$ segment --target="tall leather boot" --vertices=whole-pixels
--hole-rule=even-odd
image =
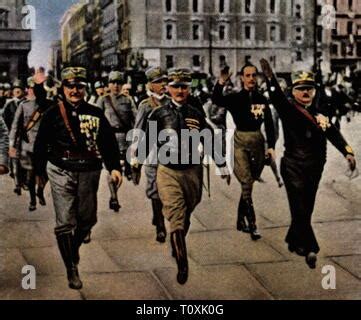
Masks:
[[[71,231],[61,232],[56,232],[56,236],[60,253],[64,262],[67,272],[68,284],[71,289],[75,289],[77,290],[82,288],[82,283],[79,277],[78,269],[76,263],[73,261],[75,260],[74,253],[75,243],[74,238]]]
[[[112,178],[108,178],[108,184],[111,196],[110,200],[109,201],[109,208],[115,212],[119,212],[119,210],[121,207],[118,200],[117,189],[116,184],[110,179]]]
[[[240,231],[247,233],[251,232],[250,231],[250,230],[246,223],[245,218],[247,211],[247,206],[244,199],[243,198],[242,194],[241,196],[238,207],[237,227],[237,230]]]
[[[187,252],[186,248],[185,235],[183,230],[177,230],[171,233],[171,238],[172,246],[175,250],[178,269],[177,280],[179,284],[185,284],[188,278],[188,267]]]
[[[163,206],[160,200],[158,199],[152,199],[153,219],[153,223],[156,227],[156,233],[157,235],[155,240],[161,243],[164,243],[166,238],[166,231],[164,217],[162,213],[162,210]]]
[[[73,260],[76,265],[78,265],[80,260],[79,250],[82,243],[89,243],[85,241],[90,234],[90,230],[83,230],[79,228],[76,228],[74,232],[74,237],[73,256]]]
[[[254,209],[252,199],[247,199],[249,200],[245,200],[245,203],[247,208],[247,212],[246,217],[248,222],[251,239],[255,241],[260,239],[261,238],[261,234],[258,232],[256,224],[256,218]]]

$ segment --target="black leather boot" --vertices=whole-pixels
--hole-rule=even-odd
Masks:
[[[60,253],[64,262],[67,272],[68,284],[71,289],[75,289],[77,290],[82,288],[82,283],[80,279],[76,263],[74,262],[75,258],[74,255],[75,249],[74,251],[75,245],[74,237],[70,231],[66,232],[56,233],[56,236]]]
[[[238,209],[237,226],[237,230],[240,231],[247,233],[251,232],[250,231],[249,228],[246,223],[245,218],[245,216],[247,212],[247,206],[242,196],[241,197],[239,203]]]
[[[247,199],[249,200],[245,200],[245,203],[247,210],[246,218],[248,222],[249,230],[251,237],[251,239],[255,241],[261,239],[261,234],[258,232],[256,224],[256,218],[254,209],[252,199]]]
[[[73,256],[73,260],[76,265],[78,265],[80,260],[79,250],[81,245],[84,243],[89,243],[88,238],[90,238],[90,235],[91,231],[89,230],[83,230],[79,228],[76,228],[74,234],[74,244],[73,249],[74,247]]]
[[[177,231],[171,233],[171,237],[172,247],[173,247],[175,251],[177,264],[178,268],[177,280],[179,284],[184,284],[187,282],[188,278],[188,265],[187,254],[185,238],[184,231],[182,230],[175,230]]]
[[[38,187],[36,195],[38,197],[39,203],[41,206],[45,206],[46,204],[45,198],[44,195],[44,189],[40,187]]]
[[[159,243],[164,243],[166,238],[166,231],[164,217],[162,213],[162,206],[163,208],[161,201],[158,199],[152,199],[153,219],[153,223],[156,227],[156,241],[161,242]]]

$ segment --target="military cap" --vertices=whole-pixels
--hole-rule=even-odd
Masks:
[[[316,85],[315,81],[315,77],[313,73],[308,71],[295,71],[297,72],[293,72],[291,76],[292,80],[292,87],[294,88],[302,86],[303,87],[315,87]]]
[[[145,74],[147,78],[148,82],[156,82],[162,80],[166,80],[167,78],[167,77],[164,71],[159,67],[152,67],[148,69],[147,69],[145,73]]]
[[[61,79],[63,83],[65,82],[70,84],[74,83],[78,83],[83,85],[86,86],[87,84],[87,80],[86,69],[81,67],[67,67],[62,70],[61,75]]]
[[[10,90],[11,88],[11,84],[9,83],[4,83],[4,90]]]
[[[95,89],[104,88],[105,86],[103,82],[101,81],[96,81],[94,85],[94,87]]]
[[[13,86],[11,87],[16,88],[25,89],[25,87],[23,81],[22,81],[18,79],[17,79],[13,82]]]
[[[27,80],[27,87],[32,88],[35,86],[35,81],[34,83],[33,77],[28,77]]]
[[[188,69],[183,69],[173,68],[169,70],[168,75],[168,81],[170,86],[177,85],[185,85],[190,86],[192,82],[192,75],[190,70]]]
[[[109,75],[108,80],[109,83],[114,82],[119,82],[123,83],[125,82],[124,79],[124,74],[122,72],[118,71],[111,71]]]

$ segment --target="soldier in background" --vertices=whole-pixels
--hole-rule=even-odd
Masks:
[[[121,163],[123,175],[125,175],[130,181],[132,178],[130,165],[126,160],[126,153],[130,144],[126,139],[128,131],[133,129],[136,115],[136,110],[131,100],[126,96],[121,93],[122,86],[125,82],[123,73],[117,71],[113,71],[109,74],[109,78],[108,80],[111,93],[101,98],[99,102],[99,106],[104,112],[116,136],[121,156]],[[108,184],[111,196],[109,202],[109,208],[115,212],[118,212],[121,207],[118,200],[118,188],[112,179],[108,176]]]
[[[3,117],[9,132],[10,132],[11,128],[15,115],[17,109],[19,105],[25,98],[25,86],[21,80],[15,80],[13,86],[13,99],[8,99],[6,104],[4,108]],[[24,185],[24,172],[21,167],[19,163],[19,155],[12,154],[10,158],[10,175],[14,180],[15,186],[14,191],[17,195],[21,195],[21,189]]]
[[[105,87],[104,83],[101,81],[96,81],[94,85],[95,93],[91,94],[87,102],[92,105],[97,106],[98,106],[100,99],[105,95],[105,91],[104,87]]]
[[[158,67],[147,69],[146,76],[148,81],[147,88],[147,93],[149,97],[140,103],[134,127],[135,130],[141,130],[145,132],[147,128],[147,121],[150,114],[153,110],[170,102],[169,98],[165,94],[166,90],[167,78],[166,74]],[[156,179],[158,164],[145,164],[145,173],[147,178],[146,195],[152,202],[153,218],[152,223],[156,228],[156,241],[164,244],[166,237],[166,231],[164,219],[162,212],[163,206],[159,196]],[[132,181],[137,185],[139,181],[141,169],[141,164],[134,160],[132,163],[132,167],[133,175],[136,175],[136,179]],[[136,141],[133,141],[132,148],[136,154]]]
[[[0,83],[0,117],[2,117],[4,110],[4,109],[6,102],[6,98],[4,94],[4,84],[2,83]]]
[[[25,100],[20,103],[16,111],[9,136],[10,140],[10,157],[15,158],[18,154],[19,158],[19,163],[21,168],[24,172],[26,177],[25,182],[30,194],[30,198],[29,211],[33,211],[36,210],[36,195],[39,199],[40,205],[44,206],[46,204],[43,192],[43,186],[39,186],[36,192],[34,165],[33,160],[33,152],[34,144],[40,124],[43,113],[47,110],[41,108],[37,103],[36,98],[33,91],[34,83],[32,78],[28,78],[28,94]]]
[[[7,100],[7,101],[11,99],[12,97],[12,87],[10,83],[4,83],[4,95]]]
[[[3,118],[1,116],[0,119],[0,175],[6,174],[9,172],[8,163],[8,156],[9,142],[8,131],[5,123]]]

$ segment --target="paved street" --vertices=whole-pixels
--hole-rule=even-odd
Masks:
[[[347,163],[333,147],[329,147],[328,161],[319,191],[313,222],[321,249],[316,270],[310,270],[302,258],[288,252],[284,239],[290,219],[285,189],[278,188],[269,167],[265,169],[263,177],[266,182],[255,186],[254,200],[258,223],[263,239],[253,243],[248,235],[235,231],[236,213],[240,191],[239,183],[234,179],[229,187],[218,177],[212,175],[212,199],[204,193],[203,201],[197,208],[192,218],[191,230],[187,239],[189,255],[190,271],[187,285],[181,286],[176,283],[176,265],[170,253],[169,236],[166,244],[161,245],[155,241],[155,233],[151,221],[151,204],[144,197],[144,177],[139,188],[126,181],[121,188],[120,197],[122,208],[118,215],[108,210],[108,192],[103,174],[99,196],[98,223],[94,229],[91,244],[81,246],[80,274],[85,287],[79,291],[68,289],[64,266],[57,248],[54,233],[54,217],[49,188],[45,189],[49,206],[39,208],[34,214],[27,211],[28,194],[18,197],[12,192],[12,181],[7,177],[0,177],[0,299],[190,299],[223,299],[230,300],[253,299],[361,299],[361,177],[351,181],[344,175]],[[359,115],[349,124],[342,122],[345,137],[353,147],[361,165],[361,116]],[[36,290],[25,290],[21,288],[22,268],[27,264],[36,268]],[[336,290],[325,290],[322,286],[322,268],[326,265],[332,265],[336,271]],[[278,156],[282,151],[282,143],[278,143]]]

